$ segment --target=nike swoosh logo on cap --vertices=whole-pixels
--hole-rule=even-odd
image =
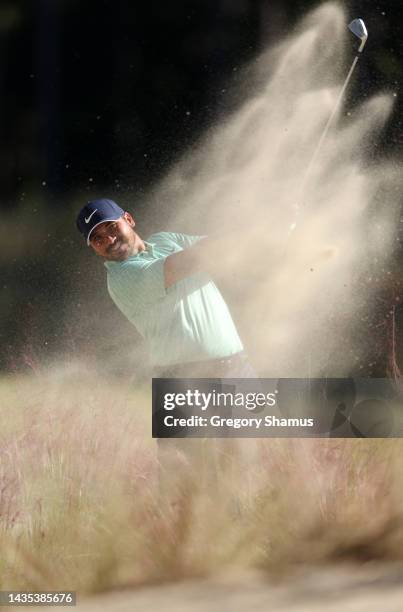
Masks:
[[[96,211],[97,213],[97,209],[95,209],[88,218],[86,216],[85,219],[84,218],[86,224],[88,224],[92,217],[95,213]]]

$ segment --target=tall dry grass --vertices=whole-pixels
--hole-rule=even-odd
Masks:
[[[217,487],[203,489],[199,473],[184,481],[174,503],[169,504],[158,494],[156,445],[150,436],[151,400],[148,390],[134,389],[130,381],[101,379],[93,372],[71,366],[30,376],[3,377],[0,384],[1,429],[0,498],[0,589],[30,590],[71,589],[84,593],[204,575],[231,568],[261,567],[271,573],[288,572],[296,565],[344,560],[396,559],[402,557],[402,495],[400,486],[403,449],[401,440],[283,440],[245,441],[258,446],[254,461],[232,456],[223,464]]]

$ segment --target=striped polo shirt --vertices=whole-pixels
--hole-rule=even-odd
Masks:
[[[145,243],[147,249],[121,262],[106,261],[108,292],[117,306],[149,344],[152,364],[162,366],[221,358],[243,351],[243,346],[227,306],[218,288],[206,273],[196,273],[183,279],[166,289],[164,285],[164,261],[167,256],[187,248],[203,237],[177,233],[162,232],[151,235]]]

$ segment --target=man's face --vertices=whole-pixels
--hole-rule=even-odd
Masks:
[[[122,261],[126,259],[137,252],[136,247],[139,238],[134,230],[135,223],[133,217],[125,211],[124,215],[115,221],[101,223],[100,225],[95,228],[90,237],[90,244],[96,254],[108,260],[117,261]]]

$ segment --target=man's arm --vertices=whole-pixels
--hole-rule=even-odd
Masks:
[[[210,272],[217,260],[220,248],[221,241],[216,238],[210,237],[203,237],[197,243],[186,249],[173,254],[167,257],[164,264],[164,275],[165,289],[186,277],[201,271],[206,271]]]

